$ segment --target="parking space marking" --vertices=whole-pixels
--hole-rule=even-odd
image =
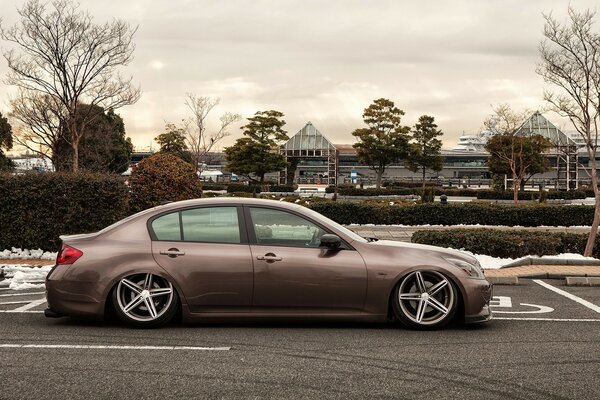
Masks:
[[[26,311],[30,309],[38,306],[46,302],[46,300],[47,299],[44,298],[40,299],[32,301],[25,305],[14,310],[12,311],[16,312],[19,312]]]
[[[44,292],[31,292],[27,293],[16,293],[0,294],[0,297],[7,297],[18,296],[22,296],[35,295],[44,294]]]
[[[0,305],[8,305],[21,304],[30,303],[30,301],[28,300],[24,301],[14,301],[4,302],[0,302]]]
[[[533,279],[532,281],[545,288],[563,296],[580,304],[600,314],[600,307],[590,302],[572,294],[563,290],[557,288],[547,283],[537,279]]]
[[[519,303],[520,306],[531,307],[535,310],[521,311],[495,310],[493,312],[496,314],[530,314],[549,313],[554,311],[554,308],[546,306],[539,305],[526,303]],[[490,307],[497,308],[512,308],[513,306],[511,297],[507,296],[494,296],[490,302]]]
[[[7,310],[0,310],[0,313],[33,313],[31,314],[39,313],[43,313],[43,311],[25,310],[25,311]]]
[[[204,351],[229,351],[232,347],[206,347],[184,346],[143,346],[121,345],[61,345],[39,344],[0,344],[0,348],[30,348],[53,349],[97,349],[130,350],[181,350]]]
[[[494,320],[512,320],[535,321],[541,321],[564,322],[600,322],[600,319],[580,318],[582,319],[572,318],[547,318],[525,317],[493,317]]]
[[[510,297],[506,296],[493,296],[490,302],[490,307],[511,308],[512,308],[512,301]]]

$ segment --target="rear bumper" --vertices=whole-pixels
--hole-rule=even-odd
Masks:
[[[68,281],[61,279],[52,279],[59,276],[59,273],[54,273],[49,276],[45,283],[46,287],[46,297],[49,308],[43,313],[48,317],[54,318],[62,316],[73,316],[97,319],[104,318],[105,304],[99,291],[97,282]]]
[[[66,316],[62,314],[55,311],[50,308],[48,308],[44,310],[44,316],[48,318],[58,318]]]

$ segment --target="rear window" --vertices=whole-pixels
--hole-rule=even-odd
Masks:
[[[181,241],[219,243],[227,243],[236,244],[241,243],[241,239],[237,208],[235,207],[202,207],[202,208],[183,210],[163,215],[153,220],[151,224],[151,228],[156,239],[162,241]]]
[[[181,241],[181,232],[179,216],[179,212],[174,212],[169,214],[164,215],[157,218],[152,222],[152,229],[157,239],[157,240],[170,241]]]

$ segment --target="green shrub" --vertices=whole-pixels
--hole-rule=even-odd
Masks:
[[[227,185],[208,182],[202,182],[202,190],[205,191],[222,191],[227,189]]]
[[[342,224],[396,224],[413,225],[434,224],[444,225],[471,224],[518,226],[539,226],[543,225],[558,226],[591,225],[594,211],[593,206],[564,205],[541,205],[537,203],[530,205],[522,205],[518,207],[484,203],[467,203],[442,205],[438,203],[431,204],[395,205],[380,205],[363,202],[359,203],[344,201],[339,201],[321,204],[310,204],[311,208]]]
[[[411,182],[389,182],[387,181],[382,183],[382,186],[388,188],[422,188],[422,182],[415,182],[417,181]],[[442,184],[436,181],[426,181],[424,186],[442,186]]]
[[[59,235],[95,232],[128,215],[128,190],[121,176],[84,173],[73,174],[57,173],[15,175],[0,174],[0,249],[18,247],[32,249],[57,250],[60,244]]]
[[[163,201],[176,201],[196,198],[200,198],[202,194],[201,181],[191,165],[175,155],[166,153],[157,153],[140,161],[133,170],[129,180],[131,191],[131,210],[135,212],[159,205]]]
[[[269,187],[269,191],[272,192],[282,192],[289,193],[294,192],[295,188],[294,186],[290,185],[270,185]]]
[[[551,190],[547,192],[547,199],[563,199],[567,200],[578,199],[584,199],[589,196],[585,191],[579,190],[573,190],[563,191],[555,190]],[[591,196],[593,198],[593,192]]]
[[[587,239],[587,234],[574,234],[558,232],[534,232],[523,230],[470,229],[450,229],[452,230],[437,231],[423,230],[415,232],[412,237],[411,242],[466,250],[478,254],[483,254],[495,257],[508,258],[516,258],[531,255],[554,255],[562,253],[578,253],[583,254]],[[594,257],[600,256],[600,239],[598,239],[594,251]]]
[[[230,193],[237,193],[241,192],[252,193],[254,192],[258,194],[262,191],[262,189],[260,185],[249,185],[232,183],[232,184],[227,185],[227,192]]]
[[[484,190],[477,190],[476,195],[477,199],[492,200],[513,200],[514,196],[514,191],[506,191]],[[518,194],[518,200],[538,200],[540,196],[540,191],[519,191]]]
[[[433,203],[435,198],[435,192],[434,188],[430,187],[426,187],[425,190],[421,189],[421,203]]]

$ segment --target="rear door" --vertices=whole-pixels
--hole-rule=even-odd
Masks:
[[[241,229],[244,217],[241,206],[217,206],[213,205],[179,210],[160,215],[149,222],[150,233],[152,238],[152,251],[155,259],[176,281],[180,286],[192,312],[246,312],[250,310],[253,287],[253,264],[245,229]]]
[[[355,313],[363,309],[367,286],[367,276],[365,263],[360,254],[349,246],[339,250],[331,250],[319,246],[321,236],[326,233],[330,233],[316,223],[299,214],[280,209],[245,206],[249,237],[255,271],[253,306],[253,312],[304,312],[313,314],[322,313]]]

